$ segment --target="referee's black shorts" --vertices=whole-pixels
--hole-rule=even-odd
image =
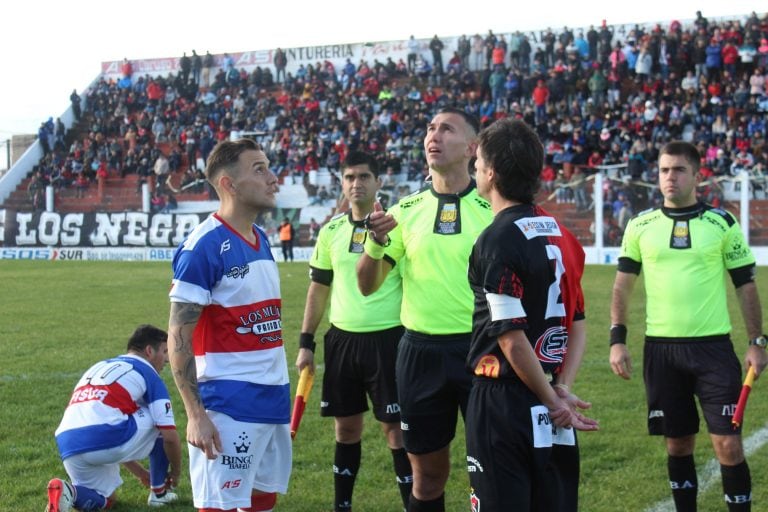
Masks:
[[[411,453],[422,454],[433,452],[446,446],[454,439],[459,410],[465,414],[472,377],[465,368],[470,341],[470,334],[442,335],[434,336],[406,330],[398,351],[396,371],[398,392],[401,410],[401,426],[406,450]]]
[[[648,430],[651,435],[662,435],[666,437],[682,437],[696,434],[699,430],[699,417],[695,402],[697,396],[710,434],[731,435],[740,433],[740,429],[733,430],[731,422],[741,387],[741,366],[729,337],[725,335],[706,338],[683,338],[675,339],[646,337],[644,348],[644,379],[647,393],[648,413]]]
[[[374,416],[381,422],[394,423],[400,421],[400,409],[395,381],[395,363],[398,345],[403,333],[403,328],[399,326],[380,331],[361,333],[354,333],[331,326],[324,338],[324,356],[325,370],[323,381],[321,404],[321,416],[343,417],[358,414],[368,410],[367,394],[372,403]]]

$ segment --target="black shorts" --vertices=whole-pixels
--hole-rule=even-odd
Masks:
[[[465,414],[472,377],[465,368],[471,334],[433,336],[406,330],[399,347],[396,368],[397,382],[401,411],[401,425],[406,451],[416,454],[430,453],[445,447],[454,439],[459,408]]]
[[[716,341],[688,341],[684,339],[669,341],[646,340],[644,348],[644,375],[648,406],[648,429],[650,434],[674,438],[693,435],[699,432],[699,419],[694,396],[698,398],[709,432],[718,435],[733,435],[741,432],[732,428],[731,420],[741,390],[741,366],[729,337],[717,337]]]
[[[576,511],[578,507],[579,454],[574,429],[557,429],[551,424],[547,409],[528,387],[518,380],[475,379],[470,395],[466,419],[467,463],[471,488],[471,499],[479,510],[560,511]]]
[[[324,338],[324,356],[325,370],[322,389],[321,408],[321,416],[343,417],[362,413],[368,410],[367,394],[371,401],[375,418],[381,422],[394,423],[400,421],[400,407],[398,403],[395,379],[395,362],[398,346],[404,329],[400,326],[381,331],[362,333],[353,333],[331,326]]]

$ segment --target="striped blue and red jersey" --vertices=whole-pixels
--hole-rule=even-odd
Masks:
[[[143,357],[127,354],[97,363],[85,372],[75,387],[61,422],[56,431],[56,440],[62,460],[76,454],[118,447],[131,439],[138,429],[133,414],[141,408],[146,408],[158,429],[176,429],[168,390],[155,369]]]
[[[224,413],[239,421],[277,424],[288,423],[290,418],[290,393],[286,358],[282,337],[280,285],[278,269],[265,233],[257,225],[253,226],[256,243],[248,242],[214,213],[193,230],[174,255],[172,288],[169,295],[172,302],[192,303],[204,306],[193,334],[193,345],[200,395],[206,409]]]

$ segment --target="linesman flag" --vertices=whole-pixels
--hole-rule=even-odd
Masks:
[[[732,427],[736,429],[741,426],[748,397],[752,388],[753,383],[755,376],[754,368],[750,366],[742,388],[732,420]]]
[[[296,395],[290,422],[290,430],[291,438],[294,439],[300,424],[313,384],[314,378],[314,374],[310,372],[309,366],[305,366],[301,371],[299,381],[297,386]]]

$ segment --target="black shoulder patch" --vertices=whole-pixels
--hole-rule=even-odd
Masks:
[[[733,214],[728,211],[721,208],[717,208],[710,205],[705,205],[704,208],[705,212],[710,212],[715,214],[721,217],[727,224],[729,228],[735,224],[736,224],[736,219]]]

